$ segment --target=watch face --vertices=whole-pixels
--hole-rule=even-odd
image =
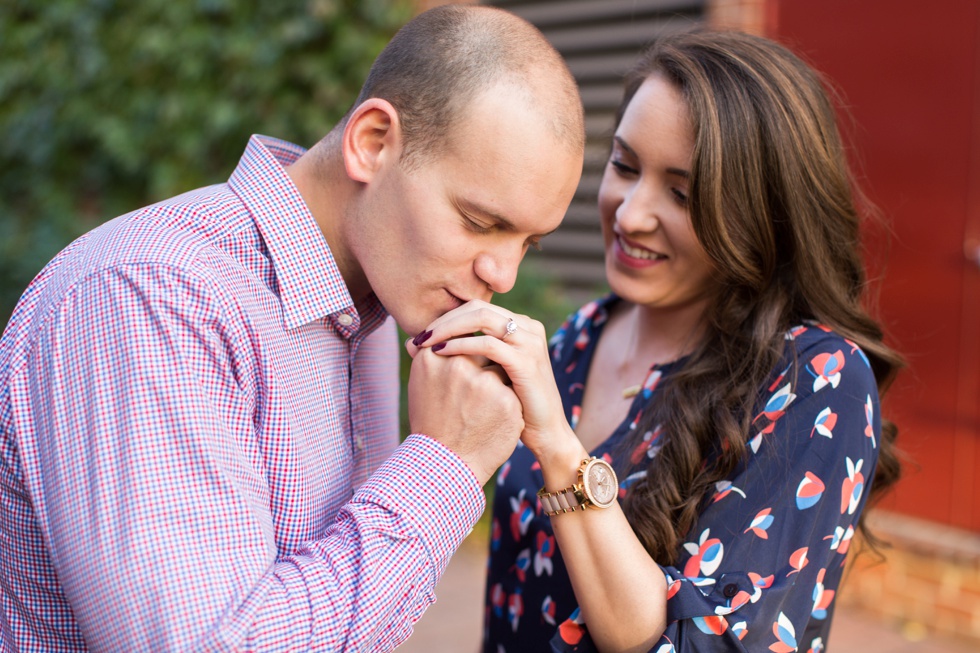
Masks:
[[[618,494],[618,483],[615,472],[610,465],[603,460],[595,459],[586,468],[583,481],[585,491],[590,500],[598,507],[607,507],[612,504]]]

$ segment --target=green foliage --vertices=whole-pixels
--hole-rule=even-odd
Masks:
[[[106,219],[196,187],[226,180],[252,133],[269,134],[307,146],[322,138],[353,101],[372,61],[397,28],[410,17],[411,5],[405,0],[142,0],[4,0],[0,5],[0,327],[4,326],[21,292],[46,262],[71,240]]]

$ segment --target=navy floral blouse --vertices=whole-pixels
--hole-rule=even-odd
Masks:
[[[788,331],[785,359],[772,376],[754,421],[745,463],[717,486],[682,546],[676,566],[661,566],[668,580],[667,630],[651,651],[772,651],[776,653],[824,651],[845,559],[875,469],[880,428],[877,387],[865,354],[853,343],[819,324],[805,324]],[[529,450],[520,445],[498,474],[493,510],[483,653],[595,651],[577,603],[547,516],[543,514],[535,493],[543,484],[540,468]],[[576,426],[591,357],[616,296],[588,303],[567,321],[551,340],[552,363],[570,425]],[[658,428],[644,434],[628,457],[620,443],[638,428],[640,413],[664,379],[685,363],[683,359],[672,364],[652,367],[626,418],[592,454],[609,460],[620,476],[620,496],[642,475],[643,461],[657,455],[662,434]]]

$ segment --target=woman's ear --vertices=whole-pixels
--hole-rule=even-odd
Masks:
[[[378,98],[370,98],[359,105],[352,113],[344,129],[342,145],[344,162],[347,175],[352,181],[368,183],[383,166],[398,160],[401,152],[401,133],[398,113],[388,101]]]

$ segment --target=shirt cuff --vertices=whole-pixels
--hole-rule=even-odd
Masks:
[[[450,559],[483,512],[486,502],[483,490],[469,466],[451,450],[428,436],[414,434],[409,436],[355,494],[351,503],[367,502],[376,504],[408,521],[415,529],[424,546],[431,556],[435,567],[435,581],[441,576]]]
[[[710,617],[723,617],[733,613],[746,604],[758,601],[764,590],[771,586],[773,577],[764,578],[752,573],[732,572],[723,574],[718,578],[695,578],[682,576],[675,568],[661,567],[667,577],[668,587],[667,623],[688,619]]]

